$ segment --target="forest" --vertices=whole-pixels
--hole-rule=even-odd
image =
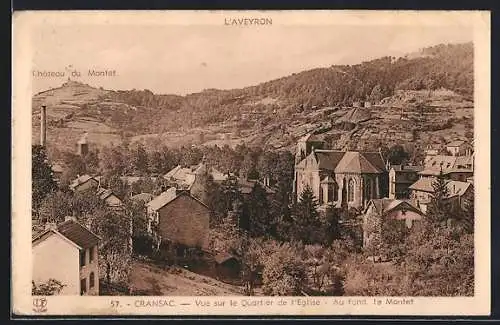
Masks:
[[[224,90],[210,89],[184,96],[168,95],[158,95],[148,90],[112,91],[104,95],[102,99],[125,103],[139,107],[148,108],[140,112],[140,118],[116,111],[111,118],[113,125],[134,134],[163,132],[180,128],[191,128],[202,125],[227,121],[246,113],[268,113],[278,110],[295,110],[350,105],[354,102],[367,100],[377,102],[386,97],[392,96],[396,90],[431,90],[445,88],[472,99],[474,86],[473,61],[473,43],[443,44],[423,49],[416,58],[401,57],[397,58],[388,56],[354,65],[334,65],[330,67],[313,69],[241,89]],[[272,99],[268,103],[260,101],[264,99]]]

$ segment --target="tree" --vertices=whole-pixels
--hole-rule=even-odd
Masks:
[[[249,198],[244,204],[246,212],[247,217],[249,221],[248,228],[247,229],[252,237],[256,237],[265,236],[271,233],[274,225],[269,212],[269,203],[267,197],[267,193],[263,187],[258,183],[256,183],[251,193]]]
[[[264,294],[274,296],[294,296],[301,295],[302,288],[306,277],[306,271],[303,261],[299,258],[300,254],[295,244],[284,243],[265,259],[263,273],[263,285],[262,287]]]
[[[235,212],[229,212],[227,216],[223,218],[221,223],[212,227],[209,231],[209,246],[212,251],[228,253],[236,255],[241,255],[242,234],[237,224],[237,220],[235,218]]]
[[[403,163],[407,160],[409,159],[409,155],[405,150],[403,146],[399,145],[395,145],[388,149],[386,158],[391,164],[398,165]]]
[[[57,185],[53,177],[53,173],[50,165],[49,165],[45,149],[43,146],[37,145],[32,145],[32,198],[33,212],[38,216],[38,210],[42,202],[47,195],[52,192],[56,190]]]
[[[103,265],[107,283],[127,281],[130,270],[130,262],[131,256],[129,248],[130,240],[130,226],[131,220],[123,214],[109,209],[103,216],[93,217],[91,221],[91,229],[102,238],[99,248],[99,256],[102,261],[99,265]]]
[[[383,97],[382,89],[379,83],[375,86],[374,86],[369,97],[370,100],[376,103],[378,103]]]
[[[432,184],[433,190],[433,194],[430,203],[428,207],[428,211],[427,215],[430,220],[436,223],[440,223],[446,221],[449,215],[449,209],[446,201],[448,200],[449,193],[446,180],[444,177],[442,169],[439,174]]]
[[[141,176],[142,176],[148,173],[149,167],[148,155],[145,149],[143,144],[139,143],[133,153],[133,165],[135,173]]]
[[[58,295],[66,285],[57,280],[51,278],[48,281],[41,283],[36,284],[33,280],[32,283],[32,295],[35,296],[43,296]]]
[[[332,206],[328,206],[325,212],[325,217],[323,223],[323,227],[325,232],[324,236],[324,244],[328,246],[335,240],[340,238],[341,234],[341,229],[339,221],[340,221],[340,209],[336,208]]]
[[[295,206],[293,213],[293,221],[294,219],[293,230],[294,238],[299,241],[302,241],[307,244],[318,243],[322,241],[321,226],[318,210],[319,205],[315,198],[311,188],[308,185],[301,194],[299,201]]]
[[[462,227],[453,226],[423,221],[417,231],[413,231],[408,239],[408,252],[405,257],[404,270],[406,277],[404,282],[401,286],[401,295],[414,296],[472,296],[474,292],[474,235],[466,232]]]
[[[73,195],[69,192],[58,191],[56,192],[49,193],[43,201],[39,209],[40,220],[44,221],[55,222],[59,222],[64,221],[65,216],[71,216],[73,213],[73,203],[74,199]]]

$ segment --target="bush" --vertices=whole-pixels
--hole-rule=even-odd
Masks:
[[[36,284],[33,280],[32,283],[32,295],[44,296],[53,295],[58,295],[66,285],[63,284],[59,281],[54,279],[50,279],[46,282],[44,283]]]

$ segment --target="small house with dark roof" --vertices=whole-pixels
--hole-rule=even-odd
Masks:
[[[51,279],[59,280],[64,286],[60,295],[99,295],[99,278],[98,245],[101,238],[97,235],[71,217],[67,217],[65,221],[59,224],[48,223],[44,231],[39,232],[32,237],[33,271],[33,281],[37,284],[46,282]]]
[[[70,187],[73,191],[84,191],[88,189],[95,188],[99,187],[99,181],[95,178],[91,176],[86,174],[87,175],[82,175],[77,177],[76,179],[71,182]]]
[[[425,214],[408,200],[403,200],[385,198],[381,199],[374,199],[370,200],[363,214],[363,248],[375,248],[380,245],[383,237],[382,234],[385,222],[397,220],[396,222],[402,222],[408,228],[412,228],[414,222],[422,220]]]
[[[146,204],[148,215],[148,231],[153,232],[152,223],[157,225],[157,233],[163,241],[190,247],[200,248],[206,250],[208,249],[210,218],[211,213],[207,205],[191,195],[188,191],[179,191],[174,188],[170,188]]]
[[[241,269],[241,264],[238,258],[228,253],[217,253],[214,258],[216,274],[217,278],[231,279],[235,279],[239,277]]]

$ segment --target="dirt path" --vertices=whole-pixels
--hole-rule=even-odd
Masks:
[[[232,296],[243,295],[242,288],[221,282],[209,277],[204,276],[179,268],[174,268],[164,269],[155,265],[151,265],[141,261],[134,261],[132,266],[131,285],[135,294],[146,295],[190,296],[210,296],[214,295],[223,296]]]

